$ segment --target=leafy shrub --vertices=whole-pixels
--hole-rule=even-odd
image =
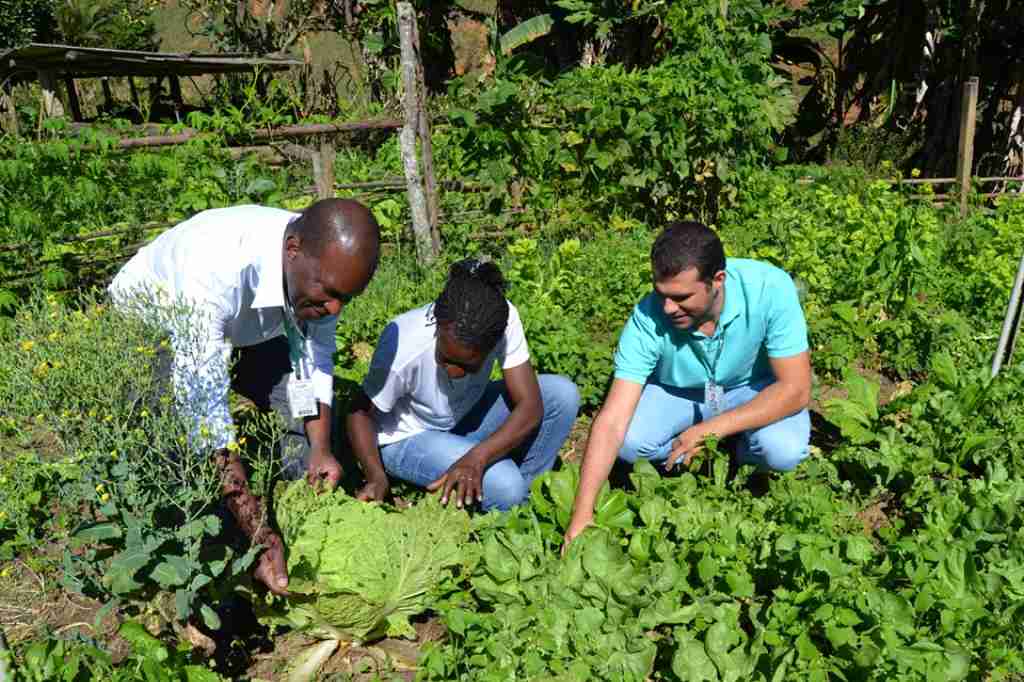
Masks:
[[[64,462],[69,478],[50,492],[58,497],[51,503],[73,516],[73,528],[63,560],[65,588],[135,608],[152,603],[159,592],[173,594],[173,606],[166,618],[186,619],[196,613],[212,628],[219,628],[219,619],[211,604],[235,585],[251,565],[260,547],[236,546],[236,539],[222,536],[219,478],[209,452],[203,450],[190,418],[174,408],[170,391],[160,376],[159,364],[167,355],[164,332],[134,316],[127,316],[98,300],[89,298],[79,307],[66,306],[53,297],[37,296],[20,308],[13,322],[0,330],[0,400],[5,406],[7,431],[38,434],[51,448],[48,456]],[[267,480],[266,450],[256,447],[250,462],[262,473],[255,480]],[[275,427],[256,419],[260,435],[273,437]],[[187,312],[182,312],[181,323],[188,325]]]
[[[20,647],[19,656],[21,663],[15,679],[27,682],[87,682],[100,679],[111,682],[219,682],[222,678],[204,666],[190,662],[187,648],[171,649],[151,635],[140,624],[128,620],[120,626],[118,634],[132,645],[132,652],[115,666],[112,655],[100,645],[86,638],[65,638],[54,636],[30,642]]]
[[[736,20],[722,20],[718,1],[691,0],[671,5],[663,22],[674,47],[657,64],[630,69],[620,64],[573,69],[549,82],[511,63],[486,90],[464,89],[461,81],[452,86],[451,137],[455,169],[476,174],[495,188],[490,198],[501,204],[512,181],[525,183],[528,194],[527,208],[555,208],[572,193],[595,223],[612,217],[658,222],[670,215],[700,215],[714,219],[721,190],[730,185],[737,166],[764,164],[775,150],[773,139],[791,116],[793,104],[769,65],[771,46],[767,31],[768,16],[758,2],[740,2],[731,15]]]

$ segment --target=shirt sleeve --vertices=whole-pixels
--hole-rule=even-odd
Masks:
[[[655,370],[660,359],[662,343],[657,332],[657,326],[649,311],[649,299],[645,299],[635,306],[621,333],[614,358],[615,378],[622,379],[644,385]]]
[[[384,330],[379,339],[372,358],[369,369],[362,385],[364,391],[378,410],[384,413],[390,412],[401,397],[408,393],[408,383],[403,375],[395,367],[395,361],[398,349],[399,329],[395,322],[391,322]]]
[[[502,369],[508,369],[519,366],[529,361],[530,356],[524,329],[520,316],[516,307],[510,303],[509,316],[504,336],[505,349],[502,364]]]
[[[235,440],[235,429],[229,412],[228,395],[230,387],[229,366],[232,346],[225,336],[225,317],[217,307],[211,304],[184,305],[188,308],[173,313],[173,321],[169,326],[173,353],[172,378],[177,408],[192,420],[192,442],[199,448],[210,451],[225,448]]]
[[[336,330],[338,317],[334,316],[311,322],[308,324],[310,353],[312,357],[308,358],[312,365],[311,379],[313,383],[314,394],[318,402],[330,407],[333,400],[333,384],[334,356],[336,349]]]
[[[797,289],[791,277],[786,272],[780,272],[779,276],[773,279],[766,297],[770,304],[766,318],[766,332],[764,344],[767,355],[771,358],[781,358],[793,356],[807,351],[809,347],[806,321],[800,303]]]

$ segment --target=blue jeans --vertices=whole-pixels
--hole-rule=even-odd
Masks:
[[[551,468],[577,416],[580,400],[577,386],[566,377],[541,374],[538,378],[543,406],[543,416],[540,426],[529,438],[507,456],[491,465],[484,473],[482,507],[486,512],[493,509],[506,510],[528,499],[530,485],[535,477]],[[492,381],[481,399],[465,417],[450,431],[426,431],[380,448],[383,464],[390,475],[420,486],[426,486],[438,479],[469,450],[495,432],[508,419],[511,409],[504,381]]]
[[[650,383],[645,386],[619,454],[620,459],[633,463],[640,457],[655,462],[665,461],[671,451],[674,438],[692,425],[710,417],[704,402],[703,389],[681,389]],[[754,464],[763,470],[790,471],[809,455],[810,419],[808,409],[804,410],[763,427],[740,434],[738,452],[739,464]],[[730,410],[751,401],[766,385],[737,387],[725,393],[725,409]]]

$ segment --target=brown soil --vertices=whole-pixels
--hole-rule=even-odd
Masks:
[[[900,396],[905,395],[914,387],[910,381],[895,382],[874,370],[862,367],[858,367],[856,371],[863,377],[879,384],[879,398],[880,404],[885,405]],[[810,405],[810,409],[823,414],[825,405],[831,399],[844,399],[849,396],[843,385],[833,384],[831,385],[822,385],[817,393],[817,397],[813,398]]]
[[[115,634],[121,619],[116,611],[107,614],[97,623],[97,616],[105,604],[89,598],[64,591],[58,584],[52,555],[54,548],[44,548],[28,562],[20,558],[0,564],[0,574],[4,588],[0,593],[0,627],[12,645],[43,636],[48,632],[60,635],[76,633],[106,641],[115,662],[124,657],[130,650],[129,644]]]
[[[567,439],[560,452],[560,458],[564,461],[570,463],[577,463],[581,461],[584,453],[592,421],[590,417],[586,415],[580,415],[574,424]]]
[[[891,514],[885,511],[890,508],[892,500],[890,496],[884,496],[857,513],[856,517],[863,524],[865,536],[872,536],[879,530],[891,525]]]
[[[358,682],[382,679],[414,680],[420,645],[443,637],[445,629],[436,618],[415,625],[418,635],[416,641],[396,639],[387,639],[365,646],[353,646],[343,643],[328,660],[321,670],[321,678],[333,679],[335,675]],[[274,639],[274,651],[256,656],[256,662],[247,672],[247,676],[253,680],[282,680],[286,667],[307,648],[316,644],[316,640],[297,634],[287,634]]]

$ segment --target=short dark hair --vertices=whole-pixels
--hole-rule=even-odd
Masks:
[[[509,304],[504,294],[506,285],[502,273],[496,264],[475,259],[466,259],[452,264],[444,289],[435,301],[433,315],[438,323],[454,323],[454,336],[461,343],[481,352],[490,352],[504,335],[509,315]]]
[[[709,282],[717,272],[725,270],[726,264],[723,246],[717,234],[703,223],[692,221],[677,221],[670,223],[658,236],[651,247],[651,263],[655,281],[663,281],[669,279],[690,268],[696,267],[700,281]]]

